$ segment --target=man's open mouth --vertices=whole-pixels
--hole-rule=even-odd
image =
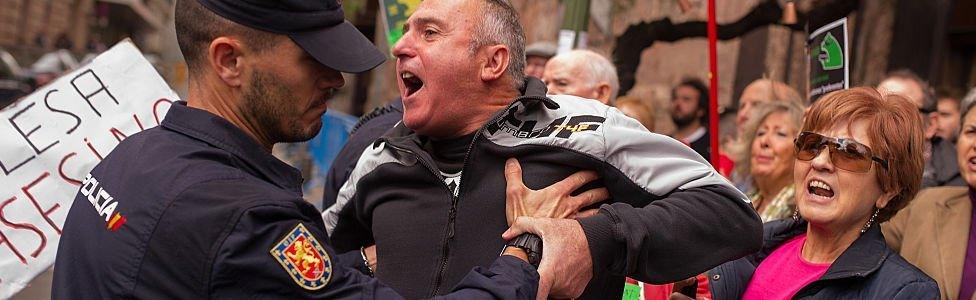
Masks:
[[[408,97],[420,90],[424,84],[420,78],[414,74],[409,72],[402,72],[400,76],[406,90],[406,96]]]

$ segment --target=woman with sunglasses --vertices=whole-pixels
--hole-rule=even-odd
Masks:
[[[892,95],[884,96],[870,88],[855,88],[832,93],[822,98],[811,107],[794,144],[796,157],[793,174],[797,208],[793,218],[765,223],[763,248],[754,254],[722,265],[708,272],[709,283],[714,299],[939,299],[939,291],[935,282],[888,247],[877,224],[888,220],[918,192],[923,166],[922,149],[923,137],[921,121],[913,104],[904,98]]]
[[[968,187],[940,187],[925,189],[904,210],[882,226],[882,231],[890,246],[897,251],[909,261],[934,278],[939,285],[942,299],[976,299],[976,219],[973,208],[976,201],[976,108],[976,88],[963,99],[962,106],[961,132],[956,143],[958,165],[963,179],[967,182]]]

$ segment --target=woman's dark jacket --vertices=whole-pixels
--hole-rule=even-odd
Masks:
[[[888,247],[879,228],[876,224],[863,234],[834,261],[822,277],[799,290],[793,299],[939,299],[939,288],[933,280]],[[764,239],[762,249],[756,253],[721,265],[707,272],[711,292],[714,300],[741,299],[758,265],[780,246],[794,237],[806,232],[807,222],[800,220],[784,219],[764,224]]]

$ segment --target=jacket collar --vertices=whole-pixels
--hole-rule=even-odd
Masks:
[[[507,107],[496,112],[482,128],[484,128],[498,122],[516,103],[521,103],[529,110],[536,109],[541,105],[547,109],[557,109],[560,107],[557,103],[546,96],[547,88],[545,84],[540,79],[533,77],[526,77],[522,90],[520,90],[520,96],[516,98]],[[405,148],[414,152],[420,151],[423,138],[400,122],[392,129],[385,134],[373,144],[374,146],[382,142],[390,143],[399,148]]]
[[[524,86],[519,97],[515,99],[515,102],[522,102],[529,108],[535,108],[540,102],[548,109],[558,109],[560,106],[554,101],[546,97],[547,91],[546,85],[540,80],[534,77],[526,77]]]
[[[244,165],[242,170],[286,190],[301,194],[302,177],[298,170],[281,161],[267,152],[254,140],[233,124],[222,118],[204,110],[188,107],[184,101],[179,101],[172,105],[161,125],[162,127],[207,143],[212,146],[228,152],[240,159]]]
[[[976,191],[970,188],[960,187],[938,187],[938,188],[946,191],[945,197],[938,198],[936,201],[938,207],[947,209],[951,209],[956,207],[961,204],[963,204],[958,202],[971,201],[969,195]]]
[[[866,277],[877,271],[892,252],[887,246],[879,226],[875,224],[854,241],[830,266],[820,280],[828,280],[853,277]],[[797,221],[786,219],[767,223],[764,232],[764,243],[762,249],[753,257],[755,266],[767,257],[776,249],[785,242],[794,237],[805,232],[807,228],[807,222],[801,219]]]

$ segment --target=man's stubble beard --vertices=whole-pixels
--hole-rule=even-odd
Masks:
[[[284,87],[276,83],[280,81],[275,75],[260,71],[255,71],[254,75],[249,82],[249,86],[243,94],[243,110],[246,115],[256,120],[261,129],[273,143],[284,143],[303,142],[311,139],[317,135],[321,129],[321,121],[308,128],[303,128],[300,119],[304,112],[292,104],[302,102]]]
[[[677,116],[673,114],[672,115],[672,120],[678,128],[684,128],[692,124],[697,118],[698,117],[694,114],[690,114],[685,116]]]

